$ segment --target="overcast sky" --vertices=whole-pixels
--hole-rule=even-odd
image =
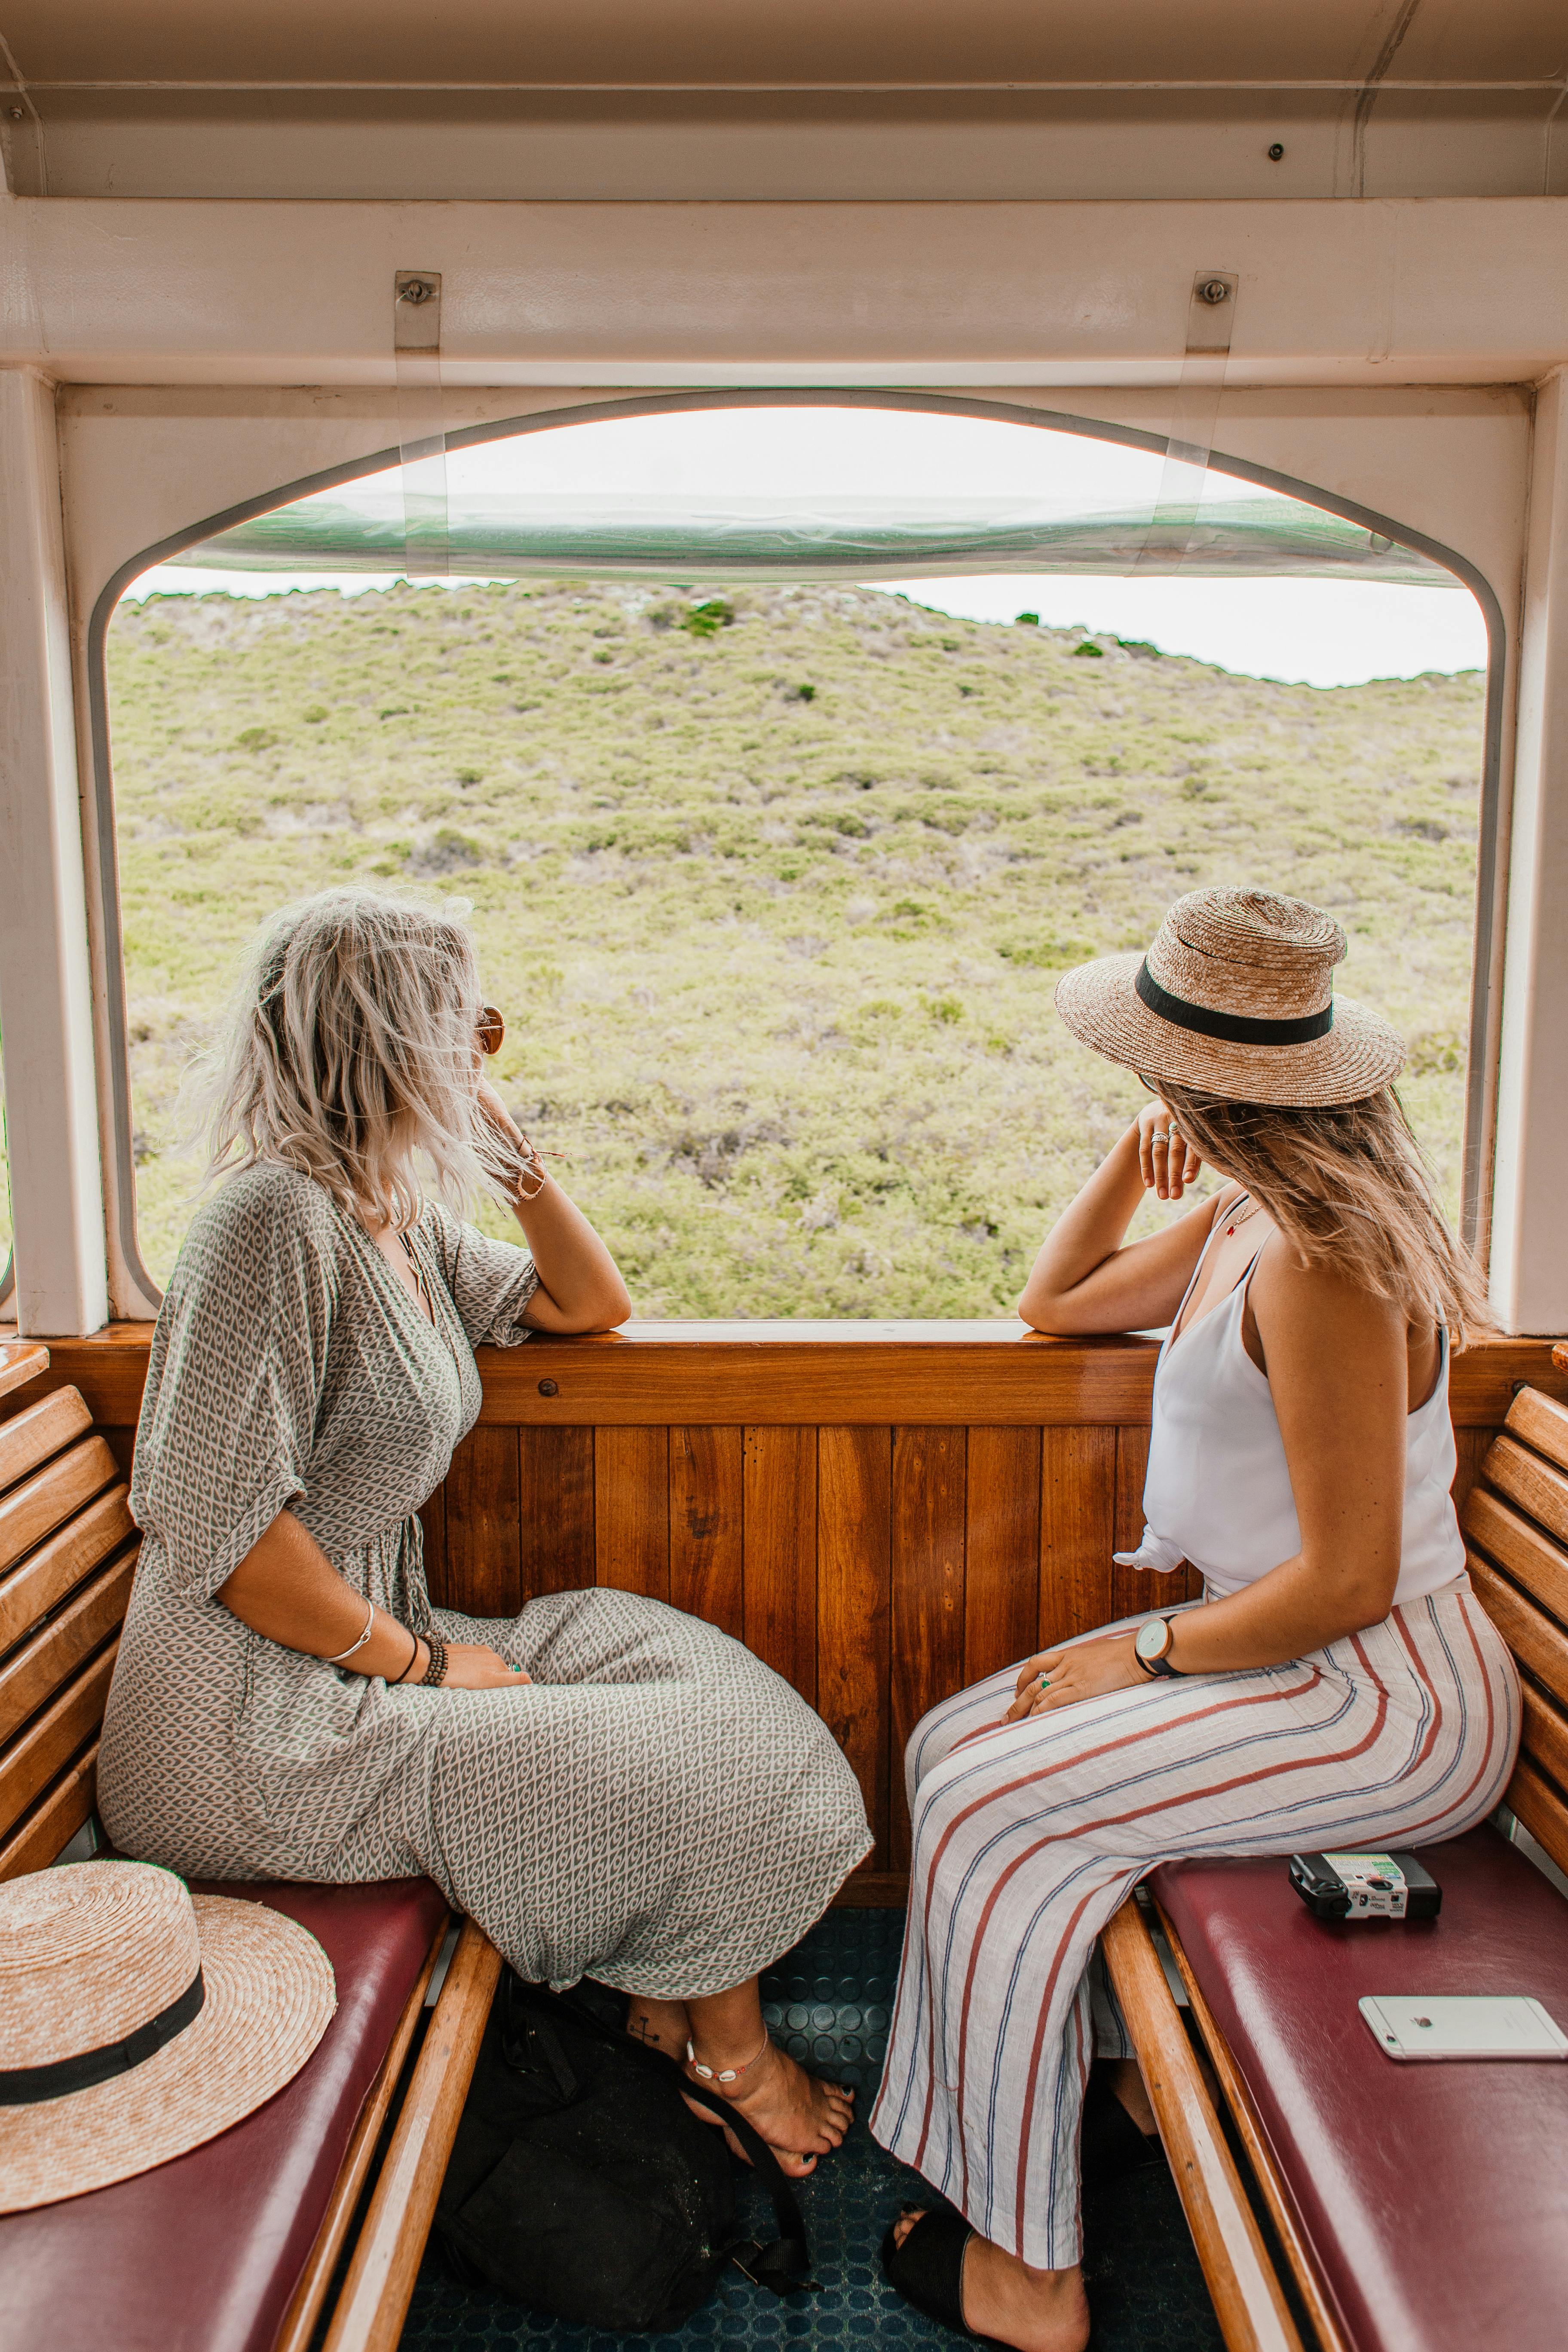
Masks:
[[[1151,503],[1163,460],[1102,441],[973,419],[885,411],[788,408],[690,412],[562,428],[451,454],[447,464],[450,493],[544,491],[636,495],[691,493],[709,504],[728,495],[799,499],[819,495],[1026,498],[1088,512]],[[1487,643],[1480,611],[1467,590],[1297,578],[1227,580],[1008,575],[900,583],[894,591],[939,610],[981,621],[1011,622],[1019,610],[1036,610],[1043,622],[1144,640],[1239,672],[1322,686],[1484,667]],[[164,565],[141,576],[131,594],[174,591],[257,595],[328,584],[355,594],[388,586],[395,575],[226,572]],[[1210,472],[1206,498],[1258,497],[1257,487]]]

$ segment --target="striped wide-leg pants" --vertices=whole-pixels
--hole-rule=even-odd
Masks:
[[[916,1727],[906,1752],[913,1839],[909,1918],[889,2049],[870,2127],[878,2141],[945,2195],[985,2238],[1042,2269],[1079,2260],[1079,2121],[1091,2054],[1123,2053],[1113,2011],[1090,1979],[1097,1935],[1132,1886],[1163,1860],[1425,1844],[1469,1829],[1496,1806],[1511,1774],[1521,1726],[1519,1684],[1510,1654],[1464,1581],[1395,1611],[1378,1625],[1283,1667],[1147,1683],[1002,1727],[1016,1670],[996,1675],[931,1710]]]

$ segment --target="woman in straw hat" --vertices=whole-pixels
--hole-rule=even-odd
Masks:
[[[797,2172],[843,2137],[850,2095],[812,2079],[768,2041],[755,1979],[815,1921],[871,1842],[854,1775],[816,1714],[736,1641],[655,1601],[607,1588],[550,1593],[499,1622],[430,1608],[417,1515],[480,1409],[474,1348],[613,1326],[630,1311],[626,1288],[605,1245],[547,1171],[480,1073],[500,1019],[481,1003],[472,940],[463,921],[416,900],[357,888],[324,892],[268,927],[241,986],[212,1080],[214,1193],[191,1223],[153,1336],[130,1502],[144,1540],[104,1724],[99,1785],[103,1820],[121,1850],[191,1875],[361,1881],[427,1872],[526,1979],[568,1984],[588,1972],[632,1995],[631,2028],[680,2053],[739,2104]],[[510,1205],[525,1245],[487,1238],[453,1211],[483,1188]]]
[[[1520,1718],[1518,1682],[1506,1648],[1470,1593],[1449,1489],[1457,1464],[1447,1404],[1449,1348],[1482,1313],[1478,1280],[1436,1210],[1392,1085],[1405,1059],[1401,1039],[1378,1015],[1331,992],[1345,935],[1317,908],[1260,891],[1203,890],[1173,907],[1148,954],[1105,959],[1063,978],[1057,1006],[1075,1035],[1156,1091],[1045,1241],[1020,1304],[1026,1322],[1058,1335],[1170,1328],[1157,1367],[1142,1547],[1123,1562],[1164,1573],[1186,1560],[1204,1577],[1204,1601],[1129,1620],[990,1678],[926,1716],[906,1753],[914,1837],[910,1923],[893,2032],[872,2131],[959,2209],[905,2213],[883,2250],[892,2282],[922,2309],[1025,2352],[1082,2352],[1089,2324],[1079,2263],[1080,2160],[1091,2172],[1156,2157],[1152,2117],[1094,1950],[1096,1935],[1134,1885],[1163,1859],[1421,1844],[1464,1832],[1495,1806],[1511,1773]],[[1223,1181],[1214,1199],[1131,1246],[1123,1237],[1145,1190],[1175,1202],[1206,1160]]]

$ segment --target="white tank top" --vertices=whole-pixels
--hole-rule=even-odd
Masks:
[[[1146,1526],[1138,1553],[1116,1555],[1122,1562],[1169,1573],[1184,1559],[1199,1570],[1212,1597],[1223,1597],[1256,1581],[1299,1552],[1301,1539],[1284,1447],[1268,1381],[1246,1350],[1241,1325],[1256,1256],[1242,1279],[1221,1303],[1162,1346],[1154,1383],[1151,1445],[1143,1499]],[[1406,1465],[1401,1564],[1393,1603],[1405,1604],[1449,1584],[1464,1570],[1465,1550],[1450,1494],[1458,1460],[1448,1410],[1448,1349],[1442,1332],[1438,1376],[1430,1398],[1406,1420]],[[1215,1234],[1211,1232],[1187,1292],[1189,1298]]]

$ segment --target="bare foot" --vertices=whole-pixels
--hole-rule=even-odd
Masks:
[[[974,2233],[964,2248],[961,2296],[963,2321],[973,2332],[1024,2352],[1085,2352],[1089,2334],[1089,2314],[1079,2266],[1052,2271],[1036,2270]],[[919,2210],[906,2211],[894,2228],[895,2243],[900,2246],[922,2214]]]
[[[817,2156],[839,2147],[853,2120],[854,2093],[810,2075],[770,2039],[766,2051],[747,2070],[740,2084],[732,2088],[716,2082],[703,2084],[705,2090],[716,2091],[737,2108],[774,2151],[783,2169],[793,2178],[805,2178],[816,2168]],[[725,2133],[732,2152],[746,2161],[745,2152],[733,2134]]]

